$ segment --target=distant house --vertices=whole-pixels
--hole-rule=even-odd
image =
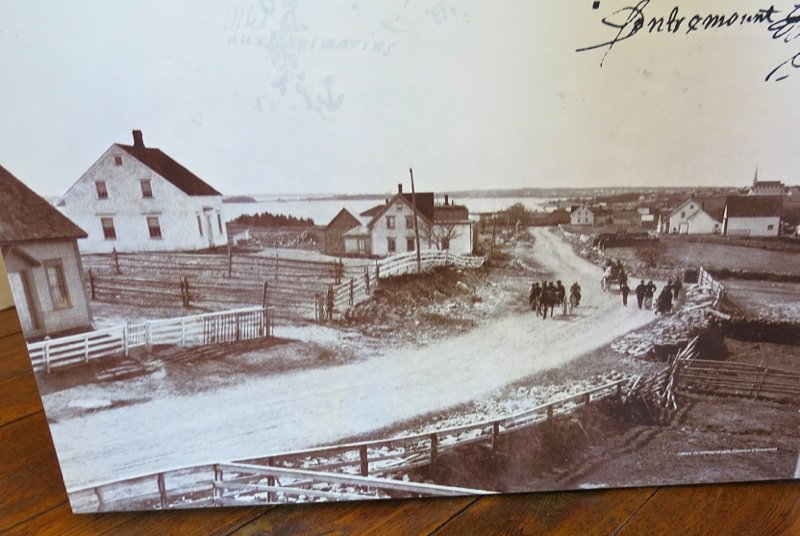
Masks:
[[[570,225],[582,225],[593,226],[595,222],[595,213],[588,205],[582,205],[572,210],[570,214]]]
[[[4,168],[0,166],[0,196],[3,206],[0,216],[0,244],[17,310],[25,337],[31,339],[91,329],[92,318],[83,281],[83,272],[77,240],[87,237],[86,233],[45,200],[33,192]]]
[[[782,206],[782,196],[733,196],[727,198],[724,213],[724,234],[728,236],[745,236],[768,237],[778,236],[780,227],[780,213]]]
[[[433,192],[421,192],[414,195],[402,192],[402,185],[398,185],[398,193],[384,203],[354,216],[348,211],[341,211],[325,228],[331,230],[331,241],[334,249],[339,246],[338,237],[340,233],[346,255],[380,257],[416,251],[416,239],[415,220],[419,231],[420,249],[446,250],[460,254],[469,254],[473,252],[476,239],[473,222],[469,220],[469,213],[466,207],[450,203],[447,195],[443,204],[435,205]]]
[[[639,227],[641,224],[641,214],[635,210],[615,210],[613,213],[613,223],[618,226]]]
[[[346,254],[344,234],[349,231],[360,226],[361,221],[344,207],[329,223],[324,229],[322,250],[325,255],[340,256]]]
[[[113,144],[78,180],[65,194],[63,200],[63,212],[88,231],[88,239],[81,242],[81,250],[86,253],[99,253],[113,251],[147,251],[198,250],[227,244],[228,240],[223,217],[222,194],[159,149],[145,147],[141,131],[135,130],[133,134],[134,145]]]
[[[675,209],[670,212],[665,229],[662,225],[662,232],[672,234],[720,234],[722,227],[721,217],[710,214],[705,208],[705,202],[694,198],[690,198]]]

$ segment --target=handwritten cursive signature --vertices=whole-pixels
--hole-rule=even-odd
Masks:
[[[800,39],[800,4],[795,4],[793,9],[781,18],[782,12],[773,5],[750,12],[734,12],[723,14],[684,14],[679,6],[674,6],[666,16],[650,16],[645,13],[652,0],[642,0],[635,4],[618,9],[601,19],[603,26],[612,29],[609,37],[602,42],[576,49],[576,52],[586,52],[605,48],[600,64],[602,68],[606,59],[615,46],[638,35],[658,33],[677,34],[687,36],[696,32],[727,29],[733,27],[766,25],[772,39],[782,41],[787,44]],[[786,80],[794,70],[800,69],[800,51],[778,65],[766,76],[765,81],[772,81],[776,82]]]

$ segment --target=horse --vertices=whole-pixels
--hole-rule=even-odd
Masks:
[[[555,288],[547,288],[543,289],[540,299],[540,312],[545,320],[547,317],[547,310],[550,309],[550,317],[554,317],[554,307],[559,302]]]

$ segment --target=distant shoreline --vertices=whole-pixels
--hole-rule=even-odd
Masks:
[[[545,198],[560,199],[572,197],[588,197],[636,192],[642,193],[679,194],[697,191],[732,190],[736,187],[594,187],[592,188],[533,188],[486,190],[443,191],[438,195],[448,195],[452,198],[464,199],[479,198]],[[287,202],[342,201],[383,201],[394,193],[380,193],[378,194],[290,194],[276,195],[260,194],[224,196],[223,203],[229,203]],[[258,199],[254,196],[264,197],[266,199]]]

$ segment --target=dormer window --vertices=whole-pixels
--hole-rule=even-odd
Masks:
[[[140,182],[141,190],[143,198],[153,198],[153,194],[152,190],[151,181],[150,179],[141,179]]]
[[[122,156],[114,156],[114,162],[115,166],[122,166],[123,162]]]
[[[108,199],[109,195],[108,194],[107,186],[105,181],[95,181],[96,188],[96,192],[99,199]]]

